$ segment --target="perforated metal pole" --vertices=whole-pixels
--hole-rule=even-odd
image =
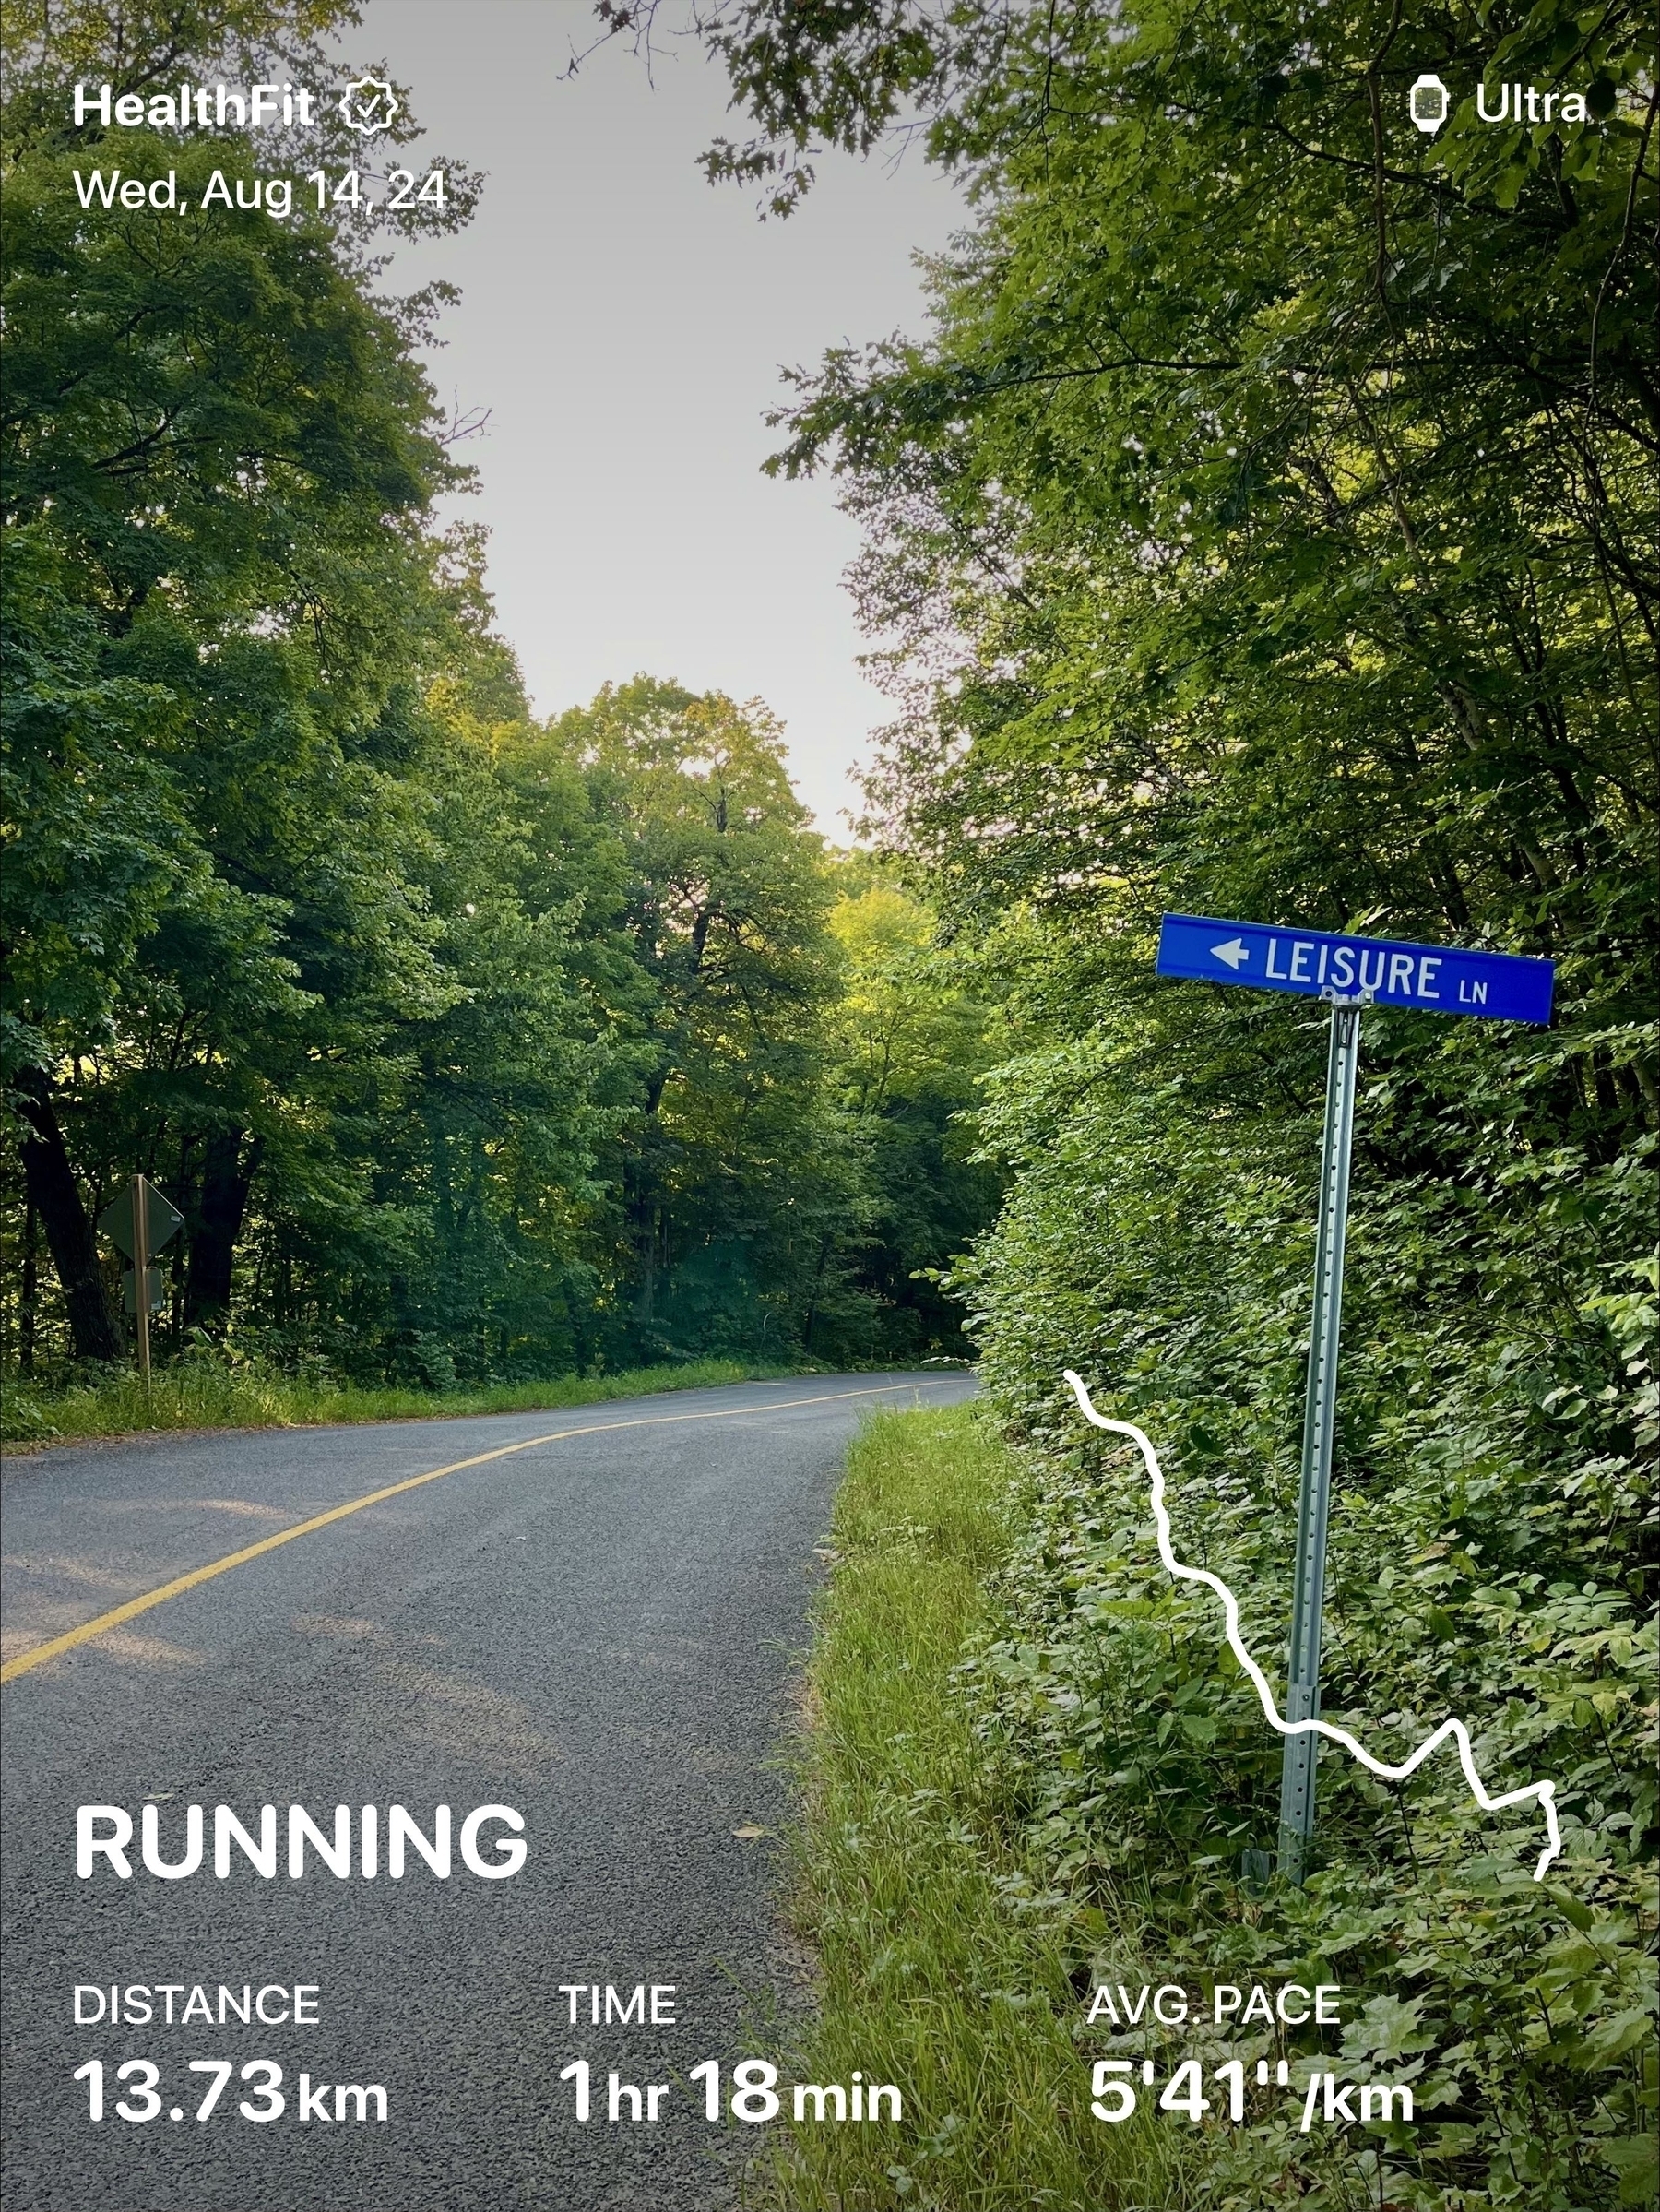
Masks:
[[[1292,1722],[1319,1717],[1319,1672],[1343,1281],[1360,1017],[1359,1004],[1334,1004],[1331,1022],[1316,1248],[1315,1279],[1298,1502],[1293,1608],[1286,1718]],[[1316,1736],[1311,1732],[1285,1739],[1279,1827],[1279,1870],[1300,1884],[1315,1822]]]

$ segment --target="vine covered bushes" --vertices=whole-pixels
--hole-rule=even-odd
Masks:
[[[1157,1559],[1140,1457],[1085,1431],[1055,1378],[1070,1363],[1157,1441],[1168,1471],[1177,1555],[1217,1572],[1242,1598],[1245,1641],[1275,1678],[1286,1638],[1318,1120],[1197,1122],[1180,1085],[1120,1092],[1098,1047],[1044,1055],[1003,1074],[999,1126],[1023,1155],[1013,1202],[970,1278],[991,1389],[1031,1446],[1021,1544],[1002,1579],[1000,1631],[970,1666],[1000,1813],[1107,1981],[1143,1960],[1196,1981],[1283,1975],[1345,1985],[1343,2054],[1414,2086],[1420,2123],[1339,2152],[1272,2130],[1195,2168],[1199,2201],[1223,2203],[1307,2167],[1337,2203],[1593,2205],[1644,2201],[1652,2180],[1655,1632],[1642,1564],[1652,1528],[1654,1271],[1608,1258],[1641,1245],[1649,1214],[1640,1160],[1518,1159],[1498,1141],[1458,1184],[1379,1173],[1389,1082],[1362,1092],[1363,1148],[1351,1233],[1321,1709],[1395,1762],[1452,1713],[1467,1719],[1489,1790],[1555,1778],[1566,1848],[1542,1885],[1530,1878],[1546,1833],[1534,1805],[1486,1816],[1471,1801],[1451,1749],[1404,1786],[1384,1785],[1331,1745],[1320,1753],[1318,1856],[1305,1892],[1246,1881],[1246,1851],[1274,1849],[1281,1747],[1224,1645],[1215,1600],[1172,1583]]]

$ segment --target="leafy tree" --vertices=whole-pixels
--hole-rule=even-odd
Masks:
[[[228,147],[62,126],[66,58],[137,86],[164,49],[187,75],[255,36],[311,35],[339,10],[168,10],[166,24],[71,10],[9,99],[6,118],[7,653],[7,811],[19,863],[7,871],[8,1076],[21,1102],[30,1203],[53,1251],[79,1355],[107,1359],[118,1344],[88,1221],[112,1183],[136,1163],[160,1176],[186,1209],[188,1262],[176,1286],[178,1326],[223,1326],[248,1200],[262,1180],[274,1215],[308,1218],[312,1241],[367,1240],[380,1197],[341,1133],[409,1088],[416,1030],[440,1023],[474,988],[448,951],[433,817],[464,777],[459,751],[426,702],[436,676],[486,660],[486,610],[465,532],[444,546],[428,527],[433,498],[465,482],[415,351],[428,306],[376,299],[362,266],[320,220],[201,208],[201,186]],[[73,171],[96,160],[177,170],[181,211],[83,208]],[[135,54],[122,41],[148,29],[160,42]]]
[[[811,1340],[848,1211],[858,1211],[856,1170],[820,1100],[824,1013],[835,989],[834,945],[824,922],[831,894],[819,841],[788,783],[778,727],[765,708],[641,677],[559,719],[549,735],[587,775],[602,812],[622,827],[629,873],[622,927],[650,995],[618,1009],[638,1035],[642,1064],[634,1119],[620,1162],[622,1263],[630,1302],[623,1339],[642,1354]]]
[[[90,755],[83,714],[65,716],[60,680],[16,700],[14,760],[53,868],[18,874],[8,934],[24,950],[16,982],[56,974],[51,945],[77,939],[83,973],[67,1029],[45,1032],[52,997],[13,996],[27,1067],[67,1052],[77,1064],[113,1041],[100,1025],[133,981],[125,957],[142,932],[157,973],[147,1014],[178,1076],[182,1053],[201,1072],[196,1136],[222,1163],[195,1244],[201,1304],[222,1303],[225,1237],[235,1237],[241,1130],[250,1108],[245,1071],[226,1089],[212,1070],[241,1062],[247,1028],[286,1016],[285,1064],[295,1069],[314,1052],[296,992],[320,1009],[325,940],[348,968],[388,929],[408,937],[408,918],[386,912],[385,873],[349,865],[353,828],[378,837],[388,794],[359,740],[385,706],[395,617],[421,593],[432,556],[387,536],[377,517],[420,510],[452,473],[432,432],[431,405],[394,319],[366,301],[315,235],[279,233],[264,217],[81,216],[61,158],[36,149],[14,163],[7,177],[7,522],[48,600],[19,611],[24,632],[78,638],[78,691],[105,702]],[[113,835],[172,855],[123,870],[128,910],[87,929],[76,874],[81,795],[93,774]],[[91,1302],[86,1239],[61,1171],[35,1189],[35,1201],[78,1304]],[[57,1114],[34,1077],[37,1163]],[[106,1355],[108,1340],[94,1330],[80,1349]]]
[[[886,1349],[893,1352],[968,1351],[957,1309],[939,1290],[940,1274],[996,1215],[1002,1179],[974,1154],[981,1076],[992,1057],[988,1008],[963,987],[961,964],[937,943],[937,922],[931,910],[869,853],[853,853],[837,867],[842,894],[828,919],[845,962],[843,992],[834,1012],[832,1035],[844,1108],[862,1139],[872,1212],[858,1277],[877,1301]]]

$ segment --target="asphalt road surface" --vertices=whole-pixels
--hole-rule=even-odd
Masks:
[[[150,1439],[14,1461],[5,1487],[7,1662],[304,1520],[480,1454],[494,1455],[325,1522],[27,1667],[5,1690],[6,2212],[461,2212],[521,2206],[707,2211],[731,2201],[764,2129],[706,2120],[698,2063],[747,2057],[791,1999],[792,1962],[778,1922],[776,1832],[788,1815],[789,1696],[844,1448],[869,1407],[960,1400],[967,1376],[813,1377],[512,1417]],[[526,1862],[510,1879],[483,1879],[462,1861],[462,1821],[484,1805],[521,1814]],[[135,1824],[125,1880],[104,1854],[77,1875],[77,1808],[119,1806]],[[452,1873],[442,1880],[410,1843],[401,1880],[388,1876],[392,1805],[434,1839],[437,1806],[452,1808]],[[301,1804],[333,1849],[336,1806],[349,1807],[350,1873],[338,1878],[309,1843],[302,1878],[290,1876],[287,1808]],[[267,1879],[228,1834],[226,1876],[215,1874],[215,1807],[224,1804],[260,1849],[262,1806],[276,1806],[277,1863]],[[655,1985],[674,2024],[600,2019],[559,1985],[616,1991],[615,2010]],[[139,1852],[147,1803],[162,1861],[185,1859],[190,1805],[204,1807],[205,1853],[195,1874],[158,1879]],[[637,2087],[667,2083],[657,2123],[607,2118],[610,2072]],[[154,2021],[74,2019],[107,2004],[109,1987],[149,1989]],[[376,1806],[376,1877],[362,1876],[362,1807]],[[575,2060],[591,2066],[592,2118],[575,2118]],[[473,1844],[486,1866],[513,1832],[492,1819]],[[213,2113],[196,2116],[219,2074],[191,2061],[234,2063]],[[265,1995],[266,2022],[236,2016],[245,1988]],[[101,2062],[105,2117],[90,2120],[94,2075],[73,2076]],[[385,2089],[385,2122],[373,2097],[333,2099],[341,2084]],[[315,2020],[282,2019],[301,1984]]]

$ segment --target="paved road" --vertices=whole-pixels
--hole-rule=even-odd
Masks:
[[[870,1405],[958,1400],[966,1376],[820,1378],[655,1397],[560,1414],[149,1440],[16,1462],[5,1482],[8,1658],[300,1521],[432,1469],[563,1429],[586,1432],[443,1475],[270,1550],[24,1672],[6,1688],[6,2212],[457,2212],[522,2206],[712,2212],[762,2131],[709,2126],[684,2074],[702,2059],[742,2056],[791,1980],[776,1918],[772,1843],[733,1831],[779,1826],[788,1790],[776,1762],[832,1493],[848,1437]],[[152,1801],[164,1858],[184,1851],[188,1805],[207,1808],[204,1866],[187,1879],[158,1880],[129,1847],[130,1880],[99,1858],[88,1880],[75,1873],[76,1807],[116,1804],[138,1822]],[[313,1855],[301,1880],[287,1872],[287,1806],[302,1803],[332,1845],[336,1805],[380,1807],[379,1876],[337,1878]],[[75,1984],[203,1988],[212,2024],[73,2024]],[[558,1985],[674,1985],[675,2026],[571,2025]],[[480,1880],[458,1857],[464,1814],[494,1803],[522,1814],[528,1859],[512,1879]],[[314,2025],[218,2023],[220,1987],[316,1985]],[[452,1807],[456,1856],[444,1881],[409,1848],[403,1879],[387,1879],[388,1807],[397,1803],[432,1837],[435,1806]],[[238,2115],[265,2077],[237,2078],[206,2123],[194,2116],[210,2081],[190,2060],[280,2064],[283,2116],[266,2124]],[[385,2087],[387,2122],[299,2118],[300,2076]],[[232,1843],[225,1879],[212,1872],[214,1808],[224,1803],[258,1845],[262,1805],[278,1807],[279,1865],[267,1880]],[[606,2121],[606,2075],[673,2084],[657,2126]],[[117,2118],[117,2065],[137,2058],[159,2068],[155,2118]],[[578,2126],[560,2069],[582,2056],[594,2067],[595,2119]],[[77,2066],[105,2063],[107,2117],[94,2126]]]

